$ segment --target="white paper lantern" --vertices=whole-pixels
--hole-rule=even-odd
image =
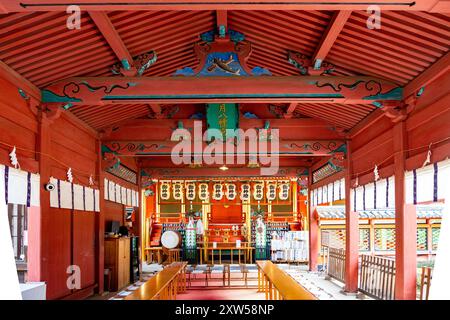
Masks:
[[[195,183],[190,182],[192,183],[186,183],[186,199],[191,201],[195,199],[195,190],[196,192]]]
[[[217,183],[213,185],[213,199],[216,200],[220,200],[222,199],[224,194],[223,189],[223,185],[219,183]]]
[[[226,196],[228,200],[234,200],[236,197],[236,185],[234,184],[227,184],[226,187]]]
[[[242,184],[241,187],[240,199],[243,201],[249,201],[250,199],[250,184],[246,183],[244,184]]]
[[[282,183],[280,186],[279,195],[279,199],[282,200],[287,200],[289,197],[289,193],[290,187],[289,183]]]
[[[264,191],[264,184],[262,183],[257,183],[255,184],[254,185],[253,196],[255,200],[260,201],[263,199]]]
[[[173,188],[173,198],[176,200],[182,200],[183,196],[183,193],[182,186],[181,182],[174,182],[172,186]]]
[[[169,200],[170,196],[170,183],[168,182],[162,182],[160,186],[160,198],[163,200]]]
[[[267,200],[272,201],[274,201],[276,197],[276,183],[272,182],[269,182],[267,185],[266,194]]]
[[[207,201],[209,199],[209,195],[208,184],[206,183],[200,183],[199,186],[199,199],[203,201]]]

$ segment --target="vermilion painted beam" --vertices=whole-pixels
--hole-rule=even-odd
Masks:
[[[129,104],[144,103],[195,103],[218,102],[243,102],[247,101],[258,102],[309,102],[359,104],[368,104],[374,101],[387,100],[402,100],[402,88],[391,82],[373,77],[355,76],[265,76],[241,77],[237,76],[221,77],[191,77],[180,76],[176,77],[96,77],[70,78],[53,84],[42,91],[43,102],[61,102],[84,105],[99,105],[111,103]]]
[[[322,37],[316,50],[311,60],[312,60],[315,66],[320,67],[320,65],[325,59],[327,55],[341,31],[344,27],[348,19],[351,15],[352,11],[343,10],[341,11],[337,11],[334,15]]]
[[[260,156],[268,153],[272,158],[276,154],[283,156],[326,156],[332,154],[343,145],[343,140],[285,140],[279,142],[279,147],[277,151],[272,142],[267,142],[267,152],[263,153],[260,149],[252,150],[249,142],[246,140],[244,150],[238,150],[239,144],[236,148],[232,142],[222,143],[223,147],[223,155],[230,154],[235,156],[239,152],[249,155],[255,154]],[[120,156],[146,156],[153,155],[170,156],[174,147],[180,143],[177,141],[104,141],[103,144],[108,150],[108,151]],[[219,143],[214,142],[209,144],[201,142],[202,152],[208,147],[217,146]],[[191,149],[192,155],[195,155],[195,140],[191,145]],[[271,153],[272,148],[274,148],[274,153]]]
[[[226,10],[217,10],[216,13],[216,20],[217,28],[219,28],[222,26],[226,29],[223,31],[227,32],[228,29],[227,12]]]
[[[39,101],[41,100],[41,91],[33,84],[3,62],[0,59],[0,77],[8,81],[14,85],[21,89],[28,95]]]
[[[180,168],[143,168],[143,171],[146,176],[152,179],[184,178],[195,179],[211,179],[225,177],[235,177],[242,178],[257,177],[261,178],[261,168],[230,168],[225,171],[215,168],[203,167],[198,169],[182,167]],[[277,174],[269,176],[274,177],[296,178],[302,176],[307,175],[308,169],[305,167],[280,167]]]
[[[450,52],[448,52],[425,71],[405,86],[404,91],[404,96],[409,98],[409,96],[417,93],[421,88],[426,86],[432,82],[440,76],[444,74],[450,70]]]
[[[328,1],[306,0],[204,0],[155,0],[151,1],[147,0],[134,0],[125,2],[122,0],[111,0],[103,3],[97,0],[2,0],[0,7],[3,12],[28,11],[65,11],[67,6],[71,4],[79,4],[82,10],[109,10],[113,11],[118,10],[366,10],[369,5],[378,5],[384,10],[419,10],[423,11],[444,10],[448,10],[448,7],[440,4],[446,2],[437,0],[400,0],[396,1],[388,0],[375,0],[371,1],[363,0],[336,0]]]
[[[127,64],[130,68],[133,62],[133,58],[129,52],[109,18],[106,12],[96,11],[90,11],[89,13],[92,19],[108,43],[111,48],[122,63],[126,69]]]

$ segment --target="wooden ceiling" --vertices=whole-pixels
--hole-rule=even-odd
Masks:
[[[369,75],[392,81],[403,87],[448,53],[450,46],[450,17],[448,13],[416,11],[382,11],[382,29],[372,31],[366,27],[368,12],[354,9],[346,18],[340,18],[340,11],[322,10],[228,10],[228,28],[243,33],[254,49],[248,61],[250,67],[261,66],[270,70],[273,75],[299,75],[299,71],[287,61],[287,50],[295,50],[311,57],[318,57],[318,48],[327,47],[325,60],[336,65],[333,75]],[[0,60],[39,88],[72,76],[111,76],[111,66],[118,62],[117,55],[87,11],[82,12],[81,29],[68,30],[66,26],[67,14],[63,11],[42,11],[28,11],[0,14]],[[216,10],[184,11],[180,10],[164,11],[129,10],[106,12],[108,17],[132,57],[155,49],[159,60],[143,75],[148,76],[169,76],[182,67],[195,67],[197,63],[193,50],[193,44],[199,40],[199,34],[216,28]],[[295,106],[295,111],[305,117],[312,117],[346,129],[351,129],[377,108],[371,105],[309,104],[302,103]],[[151,111],[148,105],[118,105],[78,106],[70,109],[76,116],[97,130],[130,119],[147,117]],[[336,19],[341,19],[343,24],[332,39],[326,38],[336,25]],[[193,113],[202,109],[201,104],[188,110]],[[180,111],[183,117],[189,118],[188,111]],[[424,1],[418,1],[418,6],[425,6]],[[261,110],[261,117],[268,117]],[[9,6],[14,7],[15,0]],[[268,106],[261,106],[265,111]]]

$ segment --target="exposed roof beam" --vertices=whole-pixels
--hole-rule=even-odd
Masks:
[[[329,1],[307,0],[195,0],[130,0],[126,2],[122,0],[110,0],[103,2],[96,0],[9,0],[3,2],[0,11],[8,12],[31,11],[65,11],[68,5],[75,4],[80,5],[81,9],[86,11],[91,10],[100,11],[111,10],[109,11],[122,10],[366,10],[369,5],[378,5],[384,10],[400,10],[404,11],[408,10],[438,12],[448,12],[449,10],[445,0],[374,0],[370,1],[364,0],[339,0]]]
[[[41,93],[40,89],[33,84],[6,64],[0,60],[0,78],[4,79],[16,86],[23,91],[28,95],[32,96],[35,100],[41,101]]]
[[[298,104],[297,102],[292,102],[294,103],[290,103],[284,115],[284,118],[292,118],[294,112]]]
[[[324,61],[327,55],[341,31],[344,27],[348,19],[351,15],[352,11],[344,10],[335,12],[327,28],[323,35],[315,52],[311,60],[314,65],[314,68],[320,68],[321,63]]]
[[[446,54],[438,60],[425,71],[418,76],[406,85],[404,89],[404,97],[408,97],[413,94],[415,94],[423,87],[429,84],[442,75],[446,72],[450,70],[450,52]]]
[[[120,37],[117,31],[113,25],[106,12],[96,11],[89,11],[90,16],[105,39],[118,58],[122,65],[125,70],[129,70],[132,68],[133,58]]]
[[[54,83],[42,91],[45,102],[62,102],[83,105],[101,105],[109,103],[134,104],[151,103],[186,103],[247,102],[281,102],[285,103],[300,102],[342,103],[347,104],[369,104],[375,101],[402,99],[402,88],[391,82],[372,77],[358,76],[354,77],[344,76],[302,76],[240,77],[80,77],[70,78]],[[376,86],[366,85],[374,82]]]
[[[220,36],[221,34],[221,28],[225,29],[223,31],[224,34],[228,32],[227,10],[217,10],[216,13],[216,17],[217,33],[218,31]]]

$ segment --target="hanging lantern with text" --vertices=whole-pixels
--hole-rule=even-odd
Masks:
[[[209,195],[208,184],[206,183],[200,183],[199,186],[199,199],[203,201],[205,201],[209,200]]]
[[[255,200],[260,201],[263,199],[264,193],[263,194],[264,184],[262,183],[258,183],[254,184],[253,196]]]
[[[279,199],[282,200],[287,200],[289,197],[289,193],[290,187],[289,183],[282,183],[279,188],[280,188],[279,193]]]
[[[182,186],[181,182],[174,182],[172,186],[173,188],[173,198],[176,200],[181,200],[183,199],[183,195]]]
[[[276,183],[274,182],[269,182],[267,183],[266,196],[268,201],[274,201],[276,198]]]
[[[242,184],[241,187],[240,199],[243,201],[249,201],[250,199],[250,184],[246,183],[244,184]]]
[[[190,182],[186,184],[186,199],[190,201],[194,200],[195,198],[195,194],[196,188],[195,184],[196,183]]]
[[[217,183],[213,185],[213,199],[216,200],[221,200],[223,198],[224,194],[223,189],[223,185],[219,183]]]
[[[226,196],[228,200],[234,200],[236,197],[236,185],[234,184],[227,184],[226,187]]]
[[[170,183],[168,182],[162,182],[160,186],[160,198],[163,200],[169,200],[170,196]]]

